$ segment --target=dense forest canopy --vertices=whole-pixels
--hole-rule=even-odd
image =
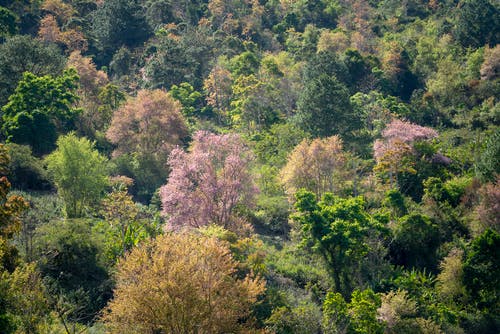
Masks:
[[[495,0],[75,0],[0,0],[0,333],[62,334],[145,333],[292,333],[499,333],[500,327],[500,3]]]

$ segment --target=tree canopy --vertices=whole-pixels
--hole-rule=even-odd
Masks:
[[[102,196],[105,188],[108,182],[107,159],[96,151],[92,142],[85,138],[77,138],[74,133],[59,137],[57,143],[57,149],[46,158],[48,169],[52,176],[58,191],[65,204],[65,212],[68,218],[82,217],[92,204],[99,200]]]
[[[29,72],[25,72],[15,91],[9,98],[8,103],[2,108],[3,114],[3,132],[6,136],[8,141],[20,144],[27,144],[31,146],[36,155],[41,155],[50,152],[54,147],[57,134],[71,129],[71,123],[78,112],[72,105],[79,99],[75,93],[78,83],[78,75],[71,69],[66,71],[59,77],[46,76],[38,77]]]
[[[248,276],[242,279],[235,276],[237,263],[231,256],[227,245],[215,239],[193,234],[165,234],[152,243],[142,244],[123,259],[118,266],[117,285],[114,298],[110,303],[104,317],[105,323],[111,333],[140,333],[163,332],[175,333],[216,332],[241,332],[245,327],[245,321],[249,319],[251,305],[264,290],[265,284],[260,278]]]
[[[249,172],[249,165],[252,155],[245,147],[240,137],[236,135],[217,135],[201,131],[195,134],[191,150],[187,153],[178,148],[173,150],[169,159],[169,164],[172,169],[167,184],[161,188],[160,193],[164,215],[168,218],[168,224],[171,229],[181,229],[185,227],[199,227],[210,224],[216,224],[226,228],[238,230],[241,226],[241,218],[238,214],[238,205],[251,205],[257,190]]]

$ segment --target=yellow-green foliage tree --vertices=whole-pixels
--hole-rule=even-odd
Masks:
[[[111,260],[115,260],[122,256],[139,243],[150,236],[148,226],[150,230],[155,222],[153,219],[150,224],[149,219],[142,217],[141,216],[139,207],[134,202],[131,195],[129,195],[126,189],[119,188],[107,195],[102,202],[102,214],[104,217],[104,221],[101,226],[106,235],[105,244],[106,251],[108,256]]]
[[[98,202],[101,197],[108,182],[107,165],[107,159],[94,149],[94,144],[85,138],[77,138],[73,132],[68,135],[58,138],[57,144],[58,148],[46,158],[48,169],[54,179],[59,195],[63,199],[65,206],[65,211],[68,218],[75,218],[84,216],[86,210]]]
[[[103,318],[110,333],[170,333],[174,334],[199,333],[238,333],[247,329],[251,313],[250,308],[256,301],[258,296],[263,293],[265,284],[261,279],[249,275],[242,279],[236,278],[237,263],[231,256],[230,250],[226,244],[216,239],[192,234],[168,234],[159,237],[150,243],[144,244],[132,250],[130,254],[119,263],[117,271],[117,283],[113,299],[108,306]]]
[[[48,314],[48,306],[47,293],[42,281],[42,276],[37,270],[35,262],[18,266],[12,274],[8,275],[4,274],[1,280],[5,279],[8,285],[7,293],[8,297],[7,302],[9,305],[11,316],[17,330],[15,333],[24,333],[29,334],[44,333],[41,329]]]
[[[287,192],[292,195],[298,190],[303,188],[313,192],[319,198],[326,192],[335,192],[339,187],[341,173],[345,173],[345,166],[346,156],[342,149],[342,141],[337,135],[322,139],[316,139],[312,141],[305,139],[295,148],[289,156],[287,163],[281,172],[281,180]]]

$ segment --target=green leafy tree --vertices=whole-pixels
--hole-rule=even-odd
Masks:
[[[424,183],[425,188],[424,193],[426,199],[434,201],[436,203],[444,203],[448,204],[454,208],[458,206],[462,197],[465,193],[467,188],[471,186],[471,178],[467,177],[457,178],[444,182],[440,179],[436,177],[429,177]]]
[[[339,56],[333,52],[325,51],[321,51],[309,58],[305,66],[304,71],[304,81],[307,82],[313,80],[323,74],[336,77],[338,81],[347,86],[350,87],[351,81],[351,77],[348,68],[343,60],[339,58]]]
[[[247,70],[241,63],[237,71],[234,67],[234,63],[238,56],[231,59],[228,66],[233,70],[232,97],[230,115],[233,125],[254,133],[266,129],[290,115],[295,111],[299,87],[301,87],[299,65],[295,64],[288,53],[282,52],[278,54],[269,54],[263,57],[262,60],[256,59],[256,64],[247,66]],[[219,100],[213,89],[222,84],[211,84],[209,96],[211,99],[216,98],[215,103]],[[218,79],[212,76],[211,80]],[[217,104],[210,103],[218,108]],[[221,75],[221,79],[226,78]]]
[[[253,75],[251,74],[256,74],[258,67],[259,69],[260,61],[258,55],[250,50],[248,50],[230,59],[229,66],[232,73],[233,77],[237,77],[241,75],[246,76]]]
[[[6,8],[0,6],[0,37],[6,38],[5,37],[14,35],[17,31],[17,26],[16,22],[18,18],[17,17],[13,12]]]
[[[302,29],[291,28],[286,31],[286,39],[284,42],[287,50],[294,55],[294,57],[300,60],[305,60],[310,59],[315,56],[316,48],[317,43],[320,36],[320,30],[313,24],[307,24],[301,33]],[[296,16],[293,12],[293,14],[287,15],[285,19],[290,19],[291,23],[296,20]]]
[[[403,195],[396,189],[392,189],[388,191],[387,191],[385,195],[384,204],[385,206],[389,207],[396,216],[402,216],[407,214],[408,208]]]
[[[367,94],[359,92],[351,96],[351,101],[354,111],[360,114],[362,119],[365,131],[368,131],[375,137],[382,132],[382,126],[387,123],[389,123],[394,116],[407,117],[412,117],[411,112],[408,105],[404,103],[394,96],[385,96],[381,93],[377,91],[371,91]]]
[[[378,83],[378,78],[372,73],[372,69],[378,64],[378,60],[376,58],[368,56],[369,57],[363,57],[358,50],[354,49],[349,49],[344,52],[344,62],[348,70],[348,72],[351,78],[351,84],[353,88],[352,90],[355,91],[367,92],[369,90],[374,88]]]
[[[122,47],[114,54],[109,66],[110,72],[113,77],[117,79],[121,77],[129,74],[131,70],[133,62],[133,55],[127,47]]]
[[[240,128],[252,133],[265,129],[278,121],[281,117],[280,111],[274,108],[273,101],[278,99],[277,92],[272,85],[258,79],[255,75],[252,74],[247,76],[243,75],[238,76],[232,87],[234,98],[231,104],[232,110],[230,110],[231,120],[235,127]]]
[[[114,262],[128,251],[129,251],[141,241],[149,237],[145,224],[144,219],[141,220],[139,208],[133,201],[131,196],[127,193],[126,189],[116,189],[102,201],[103,208],[102,212],[104,219],[103,225],[106,236],[105,245],[107,256]]]
[[[126,97],[124,92],[117,86],[113,84],[108,84],[99,90],[98,98],[101,104],[98,108],[98,111],[101,115],[103,122],[102,127],[105,131],[109,126],[113,116],[113,112],[125,101]]]
[[[60,137],[57,142],[58,148],[46,158],[48,169],[53,178],[60,196],[63,200],[65,204],[65,214],[69,218],[81,217],[85,215],[87,210],[91,208],[93,204],[97,203],[102,196],[105,188],[108,182],[107,165],[107,160],[94,149],[94,144],[85,138],[77,138],[73,132],[67,135]]]
[[[78,98],[75,92],[78,81],[78,76],[74,69],[64,71],[63,76],[53,77],[49,75],[40,77],[28,72],[24,74],[16,89],[14,94],[9,97],[9,102],[2,108],[4,121],[2,129],[8,141],[17,143],[30,145],[37,156],[46,153],[53,149],[58,131],[62,132],[68,128],[71,121],[78,111],[71,106]]]
[[[63,216],[63,201],[55,194],[48,194],[44,192],[38,193],[19,192],[29,204],[29,209],[24,212],[21,218],[21,229],[18,236],[16,238],[16,244],[20,251],[24,260],[29,263],[34,261],[33,250],[34,241],[37,228],[52,221],[59,219]]]
[[[486,310],[492,314],[498,314],[500,310],[500,269],[498,265],[500,261],[500,234],[490,229],[489,229],[471,242],[464,261],[463,270],[463,282],[468,293],[472,298],[476,306],[482,310]]]
[[[381,298],[370,289],[363,290],[365,291],[355,290],[351,296],[351,300],[348,304],[340,293],[329,292],[326,296],[323,306],[323,329],[326,334],[345,333],[362,333],[371,334],[384,333],[384,325],[377,320],[377,310],[381,305]]]
[[[312,78],[306,82],[303,90],[298,102],[298,109],[297,118],[301,128],[315,136],[326,137],[336,134],[340,135],[344,139],[350,135],[350,132],[358,127],[358,116],[353,113],[351,104],[349,98],[349,91],[346,86],[339,81],[335,76],[331,76],[327,74],[320,74],[319,76]]]
[[[484,145],[484,148],[476,164],[476,174],[484,181],[494,181],[496,177],[500,174],[500,130],[497,129],[486,141]]]
[[[213,52],[209,31],[201,30],[198,28],[189,28],[185,31],[178,31],[175,26],[171,29],[163,29],[157,33],[157,38],[150,44],[151,48],[154,52],[148,59],[144,68],[146,79],[145,86],[149,88],[163,88],[167,89],[175,85],[179,85],[183,82],[189,82],[198,90],[201,86],[203,77],[209,73],[210,69],[207,65],[211,62],[211,56]]]
[[[50,306],[59,320],[66,328],[66,333],[71,333],[68,329],[72,323],[88,324],[96,320],[99,313],[111,297],[111,284],[108,273],[101,260],[103,253],[103,248],[99,237],[93,233],[91,224],[88,220],[78,219],[69,219],[53,221],[38,228],[34,242],[34,253],[48,292]]]
[[[187,118],[195,116],[197,112],[199,112],[202,106],[203,96],[202,94],[194,89],[193,86],[186,82],[178,84],[180,86],[174,85],[170,88],[170,93],[172,97],[180,102],[182,106],[181,110],[184,116]]]
[[[355,290],[351,297],[351,301],[348,306],[351,319],[351,327],[355,333],[364,333],[369,334],[384,333],[384,326],[377,321],[377,310],[381,305],[381,298],[370,289],[363,290],[365,291]]]
[[[320,328],[321,314],[318,306],[313,303],[302,302],[297,307],[290,307],[284,306],[274,309],[270,317],[266,321],[266,328],[270,329],[273,333],[280,334],[318,333],[320,332]]]
[[[425,270],[421,271],[413,269],[407,271],[403,271],[392,280],[392,282],[397,289],[408,291],[409,295],[413,297],[417,304],[425,307],[424,314],[435,314],[436,310],[429,312],[429,308],[426,307],[431,305],[437,301],[435,291],[436,278],[433,274]]]
[[[456,21],[455,36],[460,43],[465,47],[469,47],[477,48],[487,44],[494,46],[500,41],[500,10],[497,3],[495,4],[488,0],[464,0],[459,3]]]
[[[185,51],[177,41],[169,38],[162,38],[157,46],[157,51],[146,65],[145,69],[148,80],[147,83],[151,88],[164,87],[170,87],[174,84],[179,84],[189,79],[189,68],[193,61],[192,59],[183,57]]]
[[[65,62],[65,58],[61,55],[61,51],[55,45],[46,43],[28,36],[21,36],[17,35],[7,39],[4,43],[0,45],[0,105],[4,105],[7,101],[8,97],[12,94],[25,72],[30,72],[37,76],[52,75],[57,75],[61,73],[64,68]]]
[[[139,45],[147,39],[151,34],[151,30],[145,19],[144,10],[138,0],[107,0],[102,3],[92,15],[92,33],[95,38],[97,47],[104,55],[106,62],[110,60],[112,55],[123,45],[133,47]]]
[[[464,203],[462,201],[466,196],[467,191],[472,187],[473,181],[472,177],[466,177],[456,178],[443,182],[440,178],[434,177],[429,177],[424,183],[424,193],[423,200],[425,204],[426,212],[431,220],[435,222],[438,229],[441,242],[446,242],[458,237],[464,237],[468,235],[469,231],[466,225],[466,222],[460,219],[460,209]],[[473,229],[482,225],[480,224],[472,224]],[[479,197],[482,198],[482,191],[479,189]]]
[[[439,228],[431,222],[429,218],[420,214],[413,213],[404,217],[398,222],[393,231],[394,235],[390,248],[390,252],[396,264],[405,266],[409,268],[420,268],[435,269],[437,264],[436,261],[436,251],[440,243]]]
[[[323,331],[327,334],[332,334],[343,333],[347,332],[350,322],[348,311],[348,305],[347,303],[340,293],[335,293],[330,291],[327,294],[323,303],[323,316],[322,323]]]
[[[9,170],[10,174],[9,177],[15,189],[32,190],[46,190],[51,189],[52,185],[43,164],[42,160],[32,155],[32,151],[30,147],[25,145],[20,145],[13,143],[5,144],[9,152],[11,159],[9,166]]]
[[[42,113],[37,113],[29,114],[23,112],[19,113],[9,121],[9,120],[4,121],[3,128],[3,132],[7,137],[7,141],[16,143],[29,145],[35,155],[40,156],[49,152],[54,149],[57,138],[57,131],[54,124],[51,121],[48,116]],[[3,118],[9,118],[7,116]]]
[[[334,282],[336,291],[341,293],[345,296],[349,296],[352,289],[352,274],[358,271],[363,258],[370,250],[369,237],[376,237],[384,228],[366,213],[362,197],[344,199],[335,197],[330,193],[326,193],[318,203],[314,194],[301,189],[296,195],[295,207],[298,212],[292,217],[302,225],[303,243],[311,245],[325,260]]]
[[[254,137],[256,141],[254,150],[258,159],[262,162],[279,168],[286,164],[288,155],[303,139],[308,137],[309,135],[295,125],[290,123],[279,123],[271,126],[269,130],[260,133]]]

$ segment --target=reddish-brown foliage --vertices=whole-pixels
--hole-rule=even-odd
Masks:
[[[176,146],[181,144],[182,139],[188,135],[186,123],[181,113],[181,106],[179,102],[175,100],[167,93],[161,90],[140,90],[135,98],[130,99],[114,113],[111,124],[105,136],[117,147],[113,153],[116,156],[128,153],[133,153],[144,154],[155,157],[157,160],[166,162],[171,151]]]

